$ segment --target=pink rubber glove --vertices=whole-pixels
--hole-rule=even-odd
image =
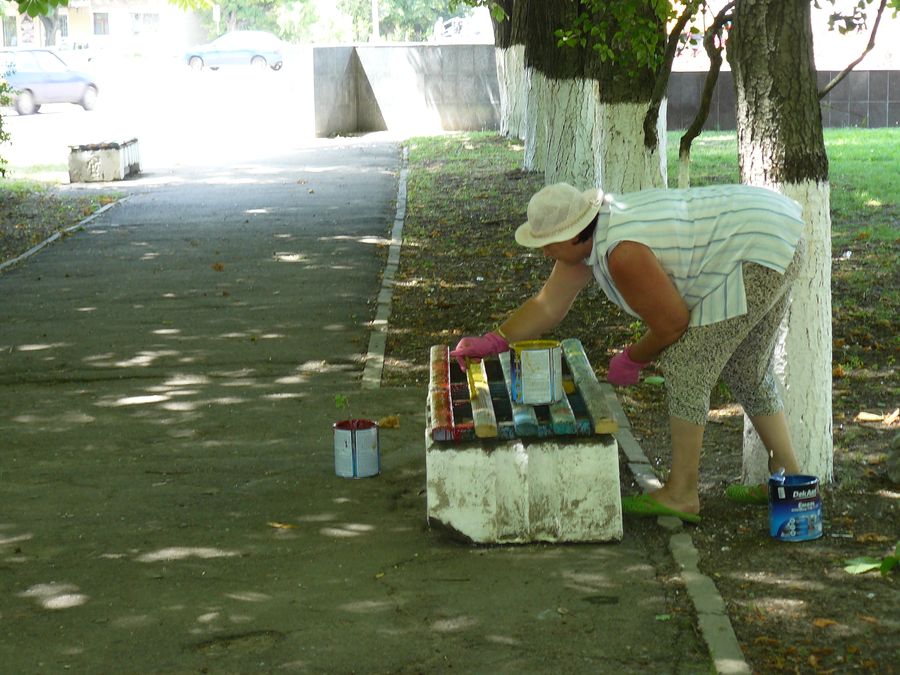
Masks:
[[[480,337],[464,337],[457,344],[454,350],[450,352],[450,356],[455,357],[462,371],[466,372],[465,358],[480,359],[490,356],[496,355],[509,349],[508,341],[496,332],[489,332]]]
[[[630,347],[626,347],[622,352],[611,359],[609,364],[607,380],[612,384],[620,386],[630,386],[638,383],[641,369],[653,362],[639,362],[635,361],[631,358],[629,353]]]

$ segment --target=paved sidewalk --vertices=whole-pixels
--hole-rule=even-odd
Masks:
[[[4,673],[260,673],[709,673],[711,656],[691,617],[671,612],[673,564],[662,530],[627,527],[624,542],[609,545],[471,547],[425,526],[424,390],[360,388],[360,382],[394,214],[401,154],[396,143],[375,136],[327,142],[185,175],[146,176],[126,187],[133,195],[77,232],[0,275],[0,661]],[[335,409],[335,394],[347,397],[351,415],[375,418],[399,414],[400,428],[382,431],[382,476],[354,481],[334,476],[331,423],[348,412]]]

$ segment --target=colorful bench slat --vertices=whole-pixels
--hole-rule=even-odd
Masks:
[[[467,362],[467,373],[469,388],[469,396],[476,437],[481,438],[496,438],[498,434],[498,425],[492,401],[492,397],[485,365],[483,360]]]
[[[600,386],[587,358],[580,340],[573,338],[562,340],[563,355],[572,373],[575,384],[583,399],[596,434],[615,434],[618,430],[618,423],[609,409]]]

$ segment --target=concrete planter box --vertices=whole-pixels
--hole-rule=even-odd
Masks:
[[[613,436],[595,436],[568,441],[545,439],[530,441],[515,440],[493,444],[472,443],[455,445],[436,443],[426,437],[427,516],[430,523],[448,528],[464,538],[477,543],[575,542],[617,542],[623,535],[617,444]]]
[[[68,165],[70,182],[103,182],[121,180],[131,175],[140,173],[140,163],[138,139],[134,138],[123,142],[113,142],[70,146]]]

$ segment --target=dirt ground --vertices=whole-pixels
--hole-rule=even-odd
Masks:
[[[834,325],[835,351],[834,413],[835,427],[834,483],[823,487],[824,538],[792,545],[770,539],[766,507],[741,507],[724,500],[723,489],[740,477],[742,416],[719,391],[706,436],[701,468],[701,500],[705,521],[690,531],[700,554],[700,568],[716,582],[748,662],[756,673],[897,672],[900,661],[900,598],[896,570],[884,577],[878,571],[854,575],[845,570],[846,561],[862,556],[884,557],[892,553],[900,535],[900,486],[892,463],[898,454],[898,421],[889,417],[898,400],[896,322],[867,321],[864,311]],[[507,311],[539,287],[549,269],[548,261],[515,245],[511,232],[525,217],[526,200],[540,185],[540,177],[515,170],[499,170],[492,164],[452,167],[441,165],[418,166],[411,160],[410,191],[400,268],[394,294],[384,380],[387,385],[428,386],[427,355],[431,344],[452,344],[463,334],[480,333],[498,323]],[[0,191],[0,259],[9,260],[58,229],[72,224],[100,205],[100,199],[72,201],[54,193],[11,194]],[[640,328],[596,293],[583,293],[555,337],[580,337],[599,378],[603,378],[610,353],[635,337]],[[644,383],[621,393],[620,399],[647,456],[664,480],[669,460],[662,387]],[[857,275],[866,276],[866,264],[886,265],[896,273],[897,245],[887,251],[866,251],[866,241],[856,242]],[[860,308],[872,299],[864,297],[866,284],[837,274],[835,293],[857,294]],[[848,345],[864,355],[853,370],[844,367]],[[658,528],[653,520],[628,520],[628,528]],[[624,492],[638,491],[623,472]],[[670,573],[661,560],[659,574]]]
[[[724,487],[740,480],[743,417],[722,392],[718,391],[706,436],[701,467],[703,524],[691,530],[702,568],[715,582],[727,606],[737,637],[755,673],[896,672],[900,663],[900,598],[896,574],[852,574],[844,570],[847,560],[863,556],[883,557],[892,554],[900,536],[900,485],[890,479],[888,467],[898,452],[898,421],[889,417],[898,400],[896,323],[880,321],[865,311],[854,314],[854,321],[835,321],[834,419],[835,423],[835,481],[823,488],[824,538],[802,543],[777,542],[769,536],[767,508],[734,505],[723,498]],[[520,301],[538,289],[549,270],[548,260],[516,246],[511,233],[524,219],[528,197],[542,185],[540,176],[479,164],[448,151],[446,164],[418,165],[411,152],[410,194],[398,282],[394,295],[385,378],[390,383],[427,386],[427,355],[430,344],[453,344],[463,334],[479,334],[496,325]],[[596,292],[583,293],[554,337],[580,337],[599,378],[604,378],[609,355],[638,335],[641,328]],[[648,457],[663,480],[669,463],[668,432],[661,385],[643,384],[620,392],[620,400]],[[835,290],[853,298],[859,307],[875,301],[865,280],[870,264],[896,271],[897,241],[891,250],[872,250],[863,239],[853,245],[857,269],[835,274]],[[848,349],[854,350],[859,369],[845,369]],[[655,522],[629,519],[627,527],[656,528]],[[861,410],[873,414],[872,421],[860,421]],[[624,492],[638,492],[636,484],[623,484]]]

